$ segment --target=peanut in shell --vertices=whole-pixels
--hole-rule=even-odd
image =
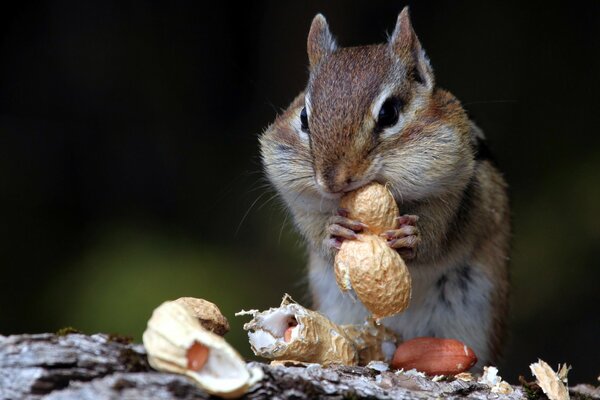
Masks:
[[[411,278],[405,263],[396,251],[390,248],[380,234],[388,230],[397,228],[397,219],[399,215],[399,209],[393,196],[386,187],[378,183],[371,183],[345,195],[340,202],[340,207],[348,211],[348,217],[366,224],[368,228],[354,240],[347,240],[343,242],[340,249],[335,258],[334,269],[336,280],[341,290],[346,291],[353,290],[361,301],[377,320],[404,311],[409,305],[411,294]]]
[[[399,216],[399,210],[395,200],[391,193],[385,186],[378,183],[371,183],[362,187],[343,196],[340,202],[340,207],[349,212],[349,218],[360,221],[368,226],[368,231],[377,235],[387,230],[394,229],[397,224],[397,219]]]
[[[411,295],[411,280],[409,272],[404,262],[397,252],[389,247],[383,238],[374,235],[366,234],[360,234],[357,239],[344,241],[335,259],[336,277],[340,276],[345,278],[342,282],[338,280],[338,284],[342,289],[347,286],[348,279],[352,288],[360,300],[373,315],[377,319],[393,315],[403,311],[408,307]]]

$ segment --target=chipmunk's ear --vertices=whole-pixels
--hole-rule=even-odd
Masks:
[[[434,87],[434,78],[432,68],[415,32],[414,32],[410,18],[408,6],[406,6],[399,15],[397,21],[394,31],[389,40],[389,45],[394,54],[402,60],[409,68],[408,73],[416,82],[424,85],[430,88]]]
[[[323,58],[325,56],[335,51],[337,46],[331,34],[325,17],[321,14],[317,14],[313,19],[307,41],[307,50],[311,69],[318,65]]]

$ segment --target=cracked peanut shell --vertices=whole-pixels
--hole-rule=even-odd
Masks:
[[[376,324],[373,319],[369,319],[361,325],[342,325],[341,327],[354,344],[359,359],[358,364],[364,366],[373,361],[380,361],[389,363],[392,359],[396,349],[396,345],[399,339],[396,333],[387,328],[382,324]]]
[[[154,310],[143,336],[143,342],[147,352],[150,365],[157,370],[172,372],[185,375],[192,379],[197,385],[209,393],[226,398],[240,397],[253,384],[262,378],[263,372],[259,367],[248,367],[246,363],[237,352],[220,336],[208,330],[202,326],[189,307],[183,304],[173,301],[167,301]]]
[[[280,307],[272,308],[262,312],[255,310],[239,312],[235,315],[252,315],[253,319],[244,325],[244,330],[248,331],[249,342],[254,353],[259,356],[274,360],[291,360],[309,363],[318,363],[324,365],[340,364],[345,365],[358,365],[358,353],[355,345],[345,332],[344,328],[334,323],[318,312],[309,310],[294,302],[286,295],[283,299]]]
[[[219,308],[213,303],[203,299],[191,297],[182,297],[175,300],[176,303],[180,303],[189,308],[190,311],[194,317],[196,317],[202,326],[212,332],[220,336],[224,336],[229,331],[230,327],[228,320],[221,312]]]

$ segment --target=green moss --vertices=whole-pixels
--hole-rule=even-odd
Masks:
[[[519,381],[524,392],[528,400],[537,400],[542,398],[546,398],[541,388],[534,382],[528,382],[523,376],[519,376]]]
[[[126,344],[131,344],[133,341],[133,337],[114,333],[110,333],[109,335],[108,333],[108,341],[128,345]]]
[[[581,393],[575,393],[571,394],[571,399],[576,400],[592,400],[594,399],[592,396]]]
[[[55,332],[56,335],[59,336],[65,336],[71,334],[80,334],[84,332],[70,326],[66,326],[68,327],[64,327]]]

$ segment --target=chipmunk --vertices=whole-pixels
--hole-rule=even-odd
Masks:
[[[297,229],[306,240],[309,253],[309,284],[315,307],[337,323],[362,323],[369,314],[361,303],[342,293],[335,283],[333,259],[343,240],[354,240],[365,226],[362,222],[349,219],[346,211],[338,209],[340,196],[372,181],[386,184],[393,194],[401,212],[397,228],[383,234],[389,246],[397,250],[407,263],[413,282],[411,303],[406,312],[384,319],[383,323],[405,339],[422,336],[452,338],[462,341],[474,350],[480,367],[496,360],[500,352],[507,314],[508,280],[507,264],[509,247],[510,223],[506,183],[489,156],[482,131],[470,120],[459,102],[451,93],[436,86],[430,63],[413,29],[407,8],[403,8],[388,43],[356,47],[338,47],[323,16],[319,14],[313,19],[307,41],[310,75],[306,88],[260,137],[261,154],[266,174],[291,212]]]

